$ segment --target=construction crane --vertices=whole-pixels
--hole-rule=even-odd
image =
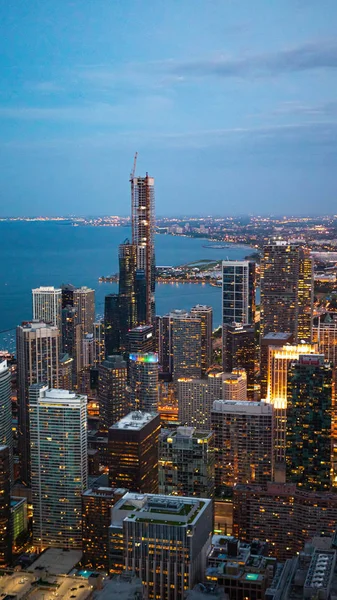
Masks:
[[[130,181],[132,181],[135,175],[136,166],[138,154],[138,152],[135,152],[134,160],[133,164],[133,168],[130,174]]]

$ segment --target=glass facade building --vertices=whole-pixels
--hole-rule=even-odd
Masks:
[[[156,353],[148,352],[150,353],[131,353],[129,356],[129,376],[130,398],[130,403],[133,410],[141,410],[149,412],[157,412],[159,396],[158,377],[159,373],[158,356]]]
[[[11,483],[14,484],[14,471],[13,448],[12,399],[11,398],[11,372],[7,364],[7,360],[0,362],[0,446],[8,446],[9,455],[10,475]]]

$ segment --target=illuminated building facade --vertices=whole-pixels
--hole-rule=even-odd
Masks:
[[[60,333],[58,327],[34,321],[17,327],[16,347],[17,351],[17,366],[18,400],[19,411],[18,430],[19,438],[18,442],[21,466],[21,477],[25,483],[29,483],[30,473],[30,446],[29,399],[28,386],[37,383],[43,383],[54,388],[59,388],[59,355]]]
[[[275,346],[268,346],[268,364],[267,387],[267,396],[266,401],[274,406],[275,428],[275,463],[285,463],[286,441],[287,413],[288,377],[288,370],[291,362],[298,359],[301,354],[311,354],[315,353],[315,346],[310,344],[291,345],[286,345],[281,347]]]
[[[140,324],[152,324],[155,314],[155,302],[154,298],[155,286],[155,263],[154,240],[155,218],[155,207],[154,178],[147,175],[144,177],[131,177],[131,205],[132,213],[131,217],[132,231],[132,244],[137,247],[137,271],[144,271],[145,281],[145,323],[137,323]]]
[[[89,288],[83,285],[82,287],[74,289],[73,294],[73,305],[76,311],[76,318],[77,322],[81,327],[82,337],[88,333],[92,333],[93,329],[93,324],[95,320],[95,293],[94,289]]]
[[[253,324],[255,319],[255,263],[250,261],[231,261],[222,261],[222,273],[223,277],[222,290],[222,322],[223,326],[230,325],[234,323],[242,325]]]
[[[127,364],[120,355],[114,355],[106,358],[98,367],[98,397],[99,409],[100,429],[103,431],[108,431],[109,427],[122,418],[129,412],[129,404],[127,394]]]
[[[313,354],[305,355],[301,354],[297,361],[292,362],[289,367],[286,440],[286,458],[287,480],[295,483],[302,488],[316,491],[329,490],[332,485],[336,485],[337,478],[336,474],[337,452],[336,425],[335,407],[332,395],[332,369],[330,363],[324,361],[324,355]]]
[[[317,343],[319,352],[324,354],[326,360],[327,360],[335,367],[337,367],[337,313],[327,313],[319,317],[314,320],[313,333],[313,341]]]
[[[157,412],[159,395],[158,378],[158,354],[151,352],[146,354],[138,353],[133,353],[129,354],[129,376],[130,398],[130,404],[134,410],[141,410],[149,412]]]
[[[245,370],[247,377],[247,394],[249,399],[254,399],[255,391],[254,384],[255,380],[256,360],[255,331],[254,327],[250,325],[241,325],[234,323],[230,325],[225,325],[225,329],[223,345],[223,364],[225,372],[232,372],[236,369],[241,370]]]
[[[215,485],[232,487],[239,483],[265,483],[273,479],[273,448],[274,426],[273,407],[263,402],[245,401],[234,401],[216,400],[211,411],[211,428],[215,435],[214,441],[215,447]]]
[[[293,340],[293,334],[289,333],[281,332],[270,332],[263,337],[260,341],[260,395],[261,399],[265,399],[267,397],[268,381],[268,371],[269,349],[270,346],[277,347],[282,347],[288,344],[292,344]]]
[[[31,465],[31,478],[33,513],[33,534],[34,544],[40,548],[51,547],[81,548],[82,541],[81,520],[81,496],[87,485],[87,397],[65,390],[55,390],[39,384],[30,387]]]
[[[285,241],[274,241],[265,246],[261,264],[261,310],[260,331],[261,339],[270,332],[288,332],[293,334],[295,343],[303,341],[310,343],[312,334],[313,284],[313,268],[309,250],[303,246]]]
[[[164,495],[195,496],[201,498],[212,498],[214,494],[214,436],[212,432],[199,431],[191,427],[179,427],[173,431],[162,430],[159,440],[159,493]]]
[[[128,490],[122,489],[116,489],[104,487],[99,487],[86,490],[82,495],[82,549],[83,555],[81,561],[82,565],[88,568],[109,570],[109,527],[111,523],[111,510],[114,505]]]
[[[10,455],[8,446],[4,445],[0,445],[0,566],[3,567],[7,566],[11,563],[12,555],[11,524],[10,499],[10,462],[9,455]]]
[[[201,378],[201,319],[183,311],[174,311],[171,315],[172,319],[171,324],[172,331],[171,335],[172,343],[172,368],[173,376],[175,381],[182,377],[188,377]]]
[[[222,381],[222,395],[221,399],[226,400],[236,400],[243,401],[247,399],[247,376],[245,370],[235,369],[232,373],[227,373],[223,374]]]
[[[121,346],[120,333],[120,321],[119,298],[119,294],[109,294],[105,296],[104,315],[105,346],[105,355],[106,357],[120,353]]]
[[[4,361],[0,362],[0,446],[8,446],[9,459],[10,475],[11,483],[14,484],[14,471],[13,448],[12,402],[11,395],[11,372],[5,359]]]
[[[212,364],[212,342],[213,320],[213,310],[211,306],[201,305],[197,305],[192,307],[190,313],[201,320],[201,373],[204,377]]]
[[[15,548],[17,545],[20,549],[20,538],[22,543],[22,538],[26,535],[28,539],[28,521],[27,502],[27,498],[15,497],[11,496],[10,502],[11,516],[11,530],[12,542],[15,552]]]
[[[160,419],[159,414],[134,411],[114,424],[109,429],[108,454],[109,480],[111,487],[122,487],[142,493],[156,493],[158,489],[158,443],[160,428]]]
[[[125,240],[125,242],[119,246],[119,311],[120,339],[121,347],[124,352],[127,348],[128,331],[137,325],[137,320],[135,282],[135,278],[137,267],[137,245],[130,244],[129,240]]]
[[[74,359],[70,357],[67,353],[61,353],[59,359],[59,385],[60,389],[64,389],[68,390],[72,389],[73,381],[73,367]]]
[[[142,354],[154,351],[154,340],[153,325],[141,325],[131,329],[128,333],[128,352],[131,353],[142,353]]]
[[[32,290],[33,312],[33,320],[43,321],[48,324],[58,327],[61,332],[62,321],[61,317],[62,305],[62,292],[61,288],[54,288],[53,286],[45,287],[41,287]]]
[[[94,349],[94,366],[96,367],[104,361],[105,355],[105,348],[104,321],[96,321],[93,325]]]
[[[147,599],[181,600],[185,594],[198,580],[206,565],[206,557],[210,547],[213,523],[212,500],[192,497],[183,497],[175,498],[170,496],[148,495],[141,496],[138,494],[128,493],[112,508],[112,525],[110,529],[114,531],[114,541],[118,543],[118,537],[123,540],[124,560],[125,569],[133,571],[142,580]]]
[[[222,398],[222,386],[223,382],[222,373],[210,373],[206,379],[180,378],[177,383],[178,395],[179,423],[190,427],[194,427],[200,430],[210,430],[211,423],[210,418],[214,400]]]

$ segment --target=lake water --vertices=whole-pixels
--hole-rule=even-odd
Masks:
[[[0,222],[1,271],[0,278],[0,331],[15,328],[21,321],[31,319],[32,315],[31,288],[49,285],[59,286],[63,283],[71,283],[77,286],[86,285],[96,290],[96,310],[99,316],[103,314],[105,294],[117,291],[117,284],[98,283],[99,276],[112,274],[118,271],[118,247],[131,233],[129,228],[96,227],[86,226],[73,227],[71,224],[62,222]],[[156,265],[178,265],[200,260],[242,259],[252,251],[249,246],[234,246],[223,249],[202,248],[207,241],[200,239],[166,235],[156,235]],[[221,320],[221,290],[208,285],[186,284],[158,284],[156,290],[156,314],[164,314],[173,309],[188,309],[196,303],[212,305],[214,312],[214,326],[219,325]],[[13,347],[13,332],[0,334],[0,349]]]

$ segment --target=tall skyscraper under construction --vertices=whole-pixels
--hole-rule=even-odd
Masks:
[[[154,178],[149,176],[147,172],[145,177],[135,177],[136,155],[135,160],[134,167],[130,177],[131,187],[132,221],[132,244],[137,246],[137,271],[143,271],[145,275],[145,307],[145,324],[151,324],[154,318],[155,312],[155,302],[154,298],[155,286],[155,260],[154,243],[155,211]]]

